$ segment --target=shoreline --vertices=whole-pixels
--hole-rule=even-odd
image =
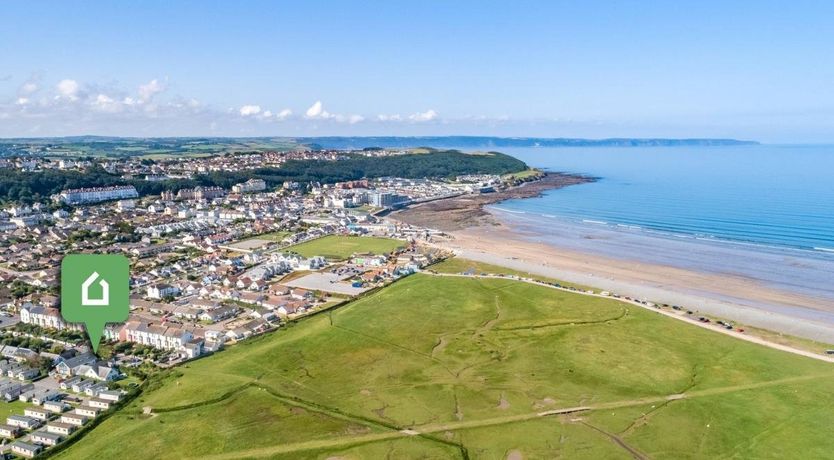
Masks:
[[[487,210],[486,206],[514,199],[533,198],[541,196],[544,192],[570,186],[593,182],[599,179],[594,177],[558,172],[544,172],[541,178],[527,182],[491,193],[460,196],[411,205],[388,214],[388,217],[398,221],[417,226],[442,230],[447,232],[461,230],[480,225],[493,225],[497,224],[493,214]]]
[[[739,275],[714,273],[600,255],[589,252],[530,240],[532,235],[506,221],[484,206],[509,199],[538,196],[543,191],[575,184],[564,183],[556,187],[542,188],[526,196],[496,197],[488,201],[459,197],[405,209],[388,216],[405,223],[443,230],[449,235],[449,240],[435,241],[436,245],[452,251],[462,258],[527,272],[654,302],[678,305],[694,311],[750,326],[821,342],[834,344],[834,300],[816,297],[771,287],[760,281]],[[426,225],[439,222],[447,225]]]

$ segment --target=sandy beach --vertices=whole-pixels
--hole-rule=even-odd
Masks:
[[[525,271],[611,291],[619,294],[657,302],[681,305],[693,310],[775,331],[834,344],[834,323],[800,317],[802,310],[834,312],[834,302],[764,287],[755,281],[739,277],[713,275],[670,267],[602,257],[528,241],[519,233],[505,224],[494,225],[472,227],[450,233],[451,238],[440,244],[464,258]]]
[[[625,296],[682,306],[694,311],[777,332],[834,344],[834,300],[772,287],[759,280],[727,273],[718,274],[605,256],[533,240],[524,228],[503,219],[501,213],[490,212],[487,206],[505,199],[520,197],[510,192],[505,196],[496,194],[488,198],[463,197],[410,208],[392,215],[395,220],[445,230],[449,237],[435,241],[438,245],[453,251],[460,257],[537,274],[613,292]],[[573,185],[570,180],[551,184],[555,188]],[[528,193],[521,197],[534,197],[547,186],[538,186],[535,193]]]

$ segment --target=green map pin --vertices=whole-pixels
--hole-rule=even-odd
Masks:
[[[129,260],[121,255],[75,254],[65,256],[62,261],[61,270],[61,315],[67,323],[83,323],[91,342],[93,350],[97,351],[104,328],[107,323],[126,322],[129,312]]]

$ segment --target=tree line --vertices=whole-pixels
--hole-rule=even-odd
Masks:
[[[369,157],[354,153],[344,160],[289,160],[279,168],[269,167],[245,171],[217,172],[195,176],[191,179],[182,179],[162,181],[129,180],[109,173],[95,163],[84,172],[47,169],[36,172],[24,172],[11,169],[0,169],[0,200],[25,203],[42,202],[48,200],[50,196],[66,189],[120,185],[134,185],[141,196],[159,194],[167,190],[173,191],[200,186],[219,186],[227,189],[235,184],[253,178],[263,179],[270,187],[281,185],[285,181],[332,183],[367,178],[390,177],[417,178],[449,178],[466,174],[504,174],[522,171],[527,168],[526,163],[507,155],[495,152],[487,154],[468,154],[451,150],[419,154],[412,154],[382,157]]]

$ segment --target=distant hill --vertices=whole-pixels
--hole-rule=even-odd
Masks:
[[[517,137],[461,136],[425,136],[409,137],[383,136],[381,137],[306,137],[293,139],[298,143],[312,146],[339,149],[375,147],[400,148],[414,147],[457,148],[486,148],[490,149],[506,147],[638,147],[663,146],[716,146],[757,145],[756,141],[728,139],[707,139],[703,138],[681,139],[647,138],[619,138],[597,139]]]
[[[725,146],[758,144],[759,142],[729,139],[672,139],[650,138],[620,138],[598,139],[515,137],[465,136],[420,136],[414,137],[382,136],[360,137],[356,136],[340,137],[186,137],[148,138],[93,136],[73,136],[46,138],[10,138],[0,139],[0,157],[20,155],[44,155],[52,157],[138,157],[157,159],[169,157],[214,155],[232,153],[268,151],[283,151],[306,147],[332,149],[395,148],[429,147],[443,149],[454,148],[468,150],[499,150],[506,147],[597,147],[602,146],[619,147],[680,146]]]

